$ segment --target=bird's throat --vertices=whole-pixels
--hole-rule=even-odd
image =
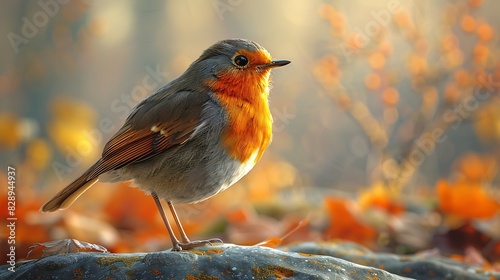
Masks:
[[[222,143],[228,154],[242,162],[246,162],[251,159],[256,162],[260,159],[263,153],[271,141],[272,135],[272,118],[268,104],[269,86],[269,77],[268,73],[258,73],[262,75],[259,75],[234,78],[233,74],[228,77],[222,77],[212,83],[212,89],[215,96],[226,111],[228,122],[223,131],[222,139]],[[239,82],[238,87],[233,83]]]

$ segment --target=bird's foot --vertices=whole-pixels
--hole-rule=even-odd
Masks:
[[[173,245],[172,251],[176,251],[189,250],[198,247],[204,246],[208,244],[211,245],[214,243],[223,243],[223,241],[222,240],[218,238],[214,238],[214,239],[203,240],[191,241],[187,243],[181,243],[173,244]]]

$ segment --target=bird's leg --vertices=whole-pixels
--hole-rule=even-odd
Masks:
[[[217,243],[224,243],[218,238],[213,239],[196,241],[190,241],[183,229],[177,214],[173,206],[173,204],[169,201],[167,202],[173,216],[182,238],[182,243],[177,239],[167,218],[166,217],[164,210],[158,197],[155,192],[150,192],[160,212],[160,214],[164,222],[170,236],[173,247],[172,250],[175,251],[188,250],[196,247],[203,246],[206,244]]]
[[[173,247],[172,250],[175,251],[180,251],[183,249],[180,245],[179,241],[176,237],[172,229],[168,220],[165,215],[165,213],[162,206],[160,201],[156,193],[155,192],[151,192],[151,196],[152,196],[159,210],[161,216],[164,222],[168,232],[170,236]]]
[[[171,201],[167,201],[167,203],[180,233],[181,237],[183,243],[178,244],[182,249],[186,250],[191,249],[197,247],[204,246],[205,244],[218,243],[222,243],[224,242],[220,239],[216,238],[212,239],[195,241],[190,241],[182,226],[181,222]]]
[[[171,212],[175,222],[177,226],[181,236],[182,242],[187,244],[191,242],[187,236],[183,228],[179,218],[173,205],[171,201],[167,201],[167,204]]]

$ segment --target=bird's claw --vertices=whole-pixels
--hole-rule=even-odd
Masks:
[[[189,250],[199,247],[207,245],[213,245],[213,243],[223,243],[222,239],[216,238],[212,238],[214,239],[203,240],[191,241],[187,243],[178,243],[173,245],[172,251],[176,251]]]

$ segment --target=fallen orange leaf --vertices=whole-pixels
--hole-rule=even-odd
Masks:
[[[384,210],[389,213],[397,215],[404,211],[404,207],[396,201],[396,197],[393,191],[381,184],[376,184],[362,191],[359,197],[358,202],[362,210],[367,210],[371,208],[376,208]]]
[[[273,237],[269,238],[264,241],[257,244],[255,245],[258,246],[262,246],[266,247],[275,248],[279,245],[288,237],[300,229],[307,225],[308,221],[308,218],[299,221],[295,227],[290,230],[284,235],[281,237]]]
[[[249,207],[240,207],[236,209],[231,211],[226,215],[226,219],[230,222],[235,223],[240,223],[247,222],[256,217],[255,216],[255,215]]]
[[[439,204],[439,208],[442,212],[465,219],[486,218],[490,218],[496,214],[500,208],[498,203],[488,194],[482,186],[476,183],[459,182],[453,185],[444,180],[439,180],[436,188]]]
[[[27,259],[37,259],[55,255],[68,254],[72,253],[87,252],[93,252],[108,253],[107,249],[99,245],[81,241],[74,239],[65,239],[59,240],[46,242],[42,243],[37,243],[31,246],[28,254]]]
[[[328,213],[330,217],[330,226],[325,230],[324,234],[327,239],[340,239],[353,241],[367,246],[372,245],[377,236],[377,231],[373,228],[363,223],[354,215],[349,207],[349,202],[344,199],[333,197],[327,197],[324,202]]]

